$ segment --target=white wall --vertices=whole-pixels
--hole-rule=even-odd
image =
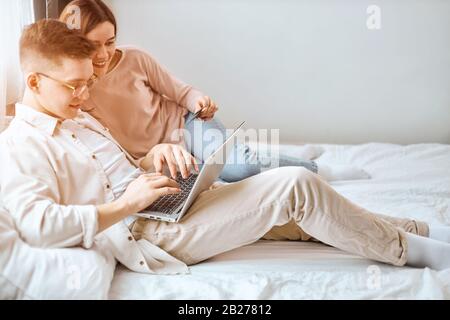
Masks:
[[[23,86],[23,76],[20,69],[19,56],[19,40],[23,27],[33,21],[33,9],[32,0],[16,0],[14,1],[0,1],[0,42],[2,45],[0,52],[0,132],[5,128],[10,119],[5,118],[7,105],[15,103],[22,98]]]
[[[278,0],[109,0],[119,20],[119,43],[138,45],[148,50],[181,79],[198,87],[218,101],[221,107],[219,116],[226,125],[233,126],[243,119],[248,120],[248,127],[263,128],[280,128],[282,142],[360,143],[372,141],[398,143],[440,142],[450,144],[450,1],[444,0],[312,0],[308,1]],[[366,25],[367,7],[373,3],[381,8],[381,30],[369,30]]]

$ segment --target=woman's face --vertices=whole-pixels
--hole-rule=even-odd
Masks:
[[[93,60],[94,73],[99,77],[100,77],[106,74],[113,58],[115,53],[116,47],[116,40],[115,29],[113,24],[109,22],[103,22],[96,27],[85,36],[94,43],[97,47],[96,51],[94,55]]]

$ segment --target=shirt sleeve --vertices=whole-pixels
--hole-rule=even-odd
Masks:
[[[59,186],[55,171],[44,151],[39,148],[30,148],[30,145],[24,144],[19,145],[2,141],[0,148],[0,195],[4,206],[13,217],[21,237],[30,245],[45,248],[63,248],[79,246],[86,248],[91,248],[98,230],[98,222],[96,205],[59,205],[60,193]]]
[[[174,76],[165,68],[156,61],[156,59],[149,54],[144,52],[147,76],[151,87],[160,94],[165,96],[171,100],[175,101],[179,105],[187,109],[192,112],[195,112],[195,107],[199,99],[206,95],[205,94],[193,87],[186,84]]]

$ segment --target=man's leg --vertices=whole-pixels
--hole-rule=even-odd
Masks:
[[[281,226],[277,226],[272,229],[266,234],[264,235],[263,239],[268,240],[274,240],[278,241],[289,240],[295,241],[296,240],[316,240],[316,239],[306,236],[299,226],[298,226],[293,219],[288,224]],[[406,218],[401,218],[389,216],[378,214],[372,213],[376,216],[387,221],[396,226],[409,233],[424,237],[429,237],[429,228],[427,223],[422,222]]]
[[[201,194],[180,223],[168,223],[139,219],[132,228],[136,238],[143,237],[188,264],[194,264],[219,254],[257,241],[274,227],[286,225],[292,220],[299,226],[305,239],[311,237],[337,248],[372,259],[397,265],[404,265],[406,261],[406,251],[407,245],[404,231],[385,220],[356,205],[340,195],[318,176],[303,168],[288,167],[268,171],[237,183],[226,185],[217,189],[207,191]]]

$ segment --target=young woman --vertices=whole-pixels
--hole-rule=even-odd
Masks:
[[[91,89],[90,98],[83,108],[103,124],[123,147],[146,168],[153,166],[155,170],[161,172],[164,165],[168,165],[172,177],[176,177],[177,167],[186,179],[191,168],[196,166],[191,154],[202,162],[221,144],[226,136],[225,128],[214,116],[218,109],[214,101],[198,90],[184,83],[172,75],[149,54],[139,49],[131,47],[116,47],[117,23],[112,11],[100,0],[73,0],[62,12],[60,20],[68,24],[79,23],[82,33],[98,47],[93,60],[94,71],[99,80]],[[266,165],[273,165],[274,158],[254,152],[247,145],[237,144],[224,169],[221,178],[229,182],[238,181],[259,173]],[[302,158],[289,157],[281,154],[275,158],[277,166],[302,166],[320,175],[327,180],[368,178],[367,173],[352,166],[318,166],[312,159],[320,155],[320,149],[306,146]],[[73,16],[80,12],[80,20]],[[200,112],[198,118],[193,119],[196,112]],[[182,136],[180,132],[188,132]]]

